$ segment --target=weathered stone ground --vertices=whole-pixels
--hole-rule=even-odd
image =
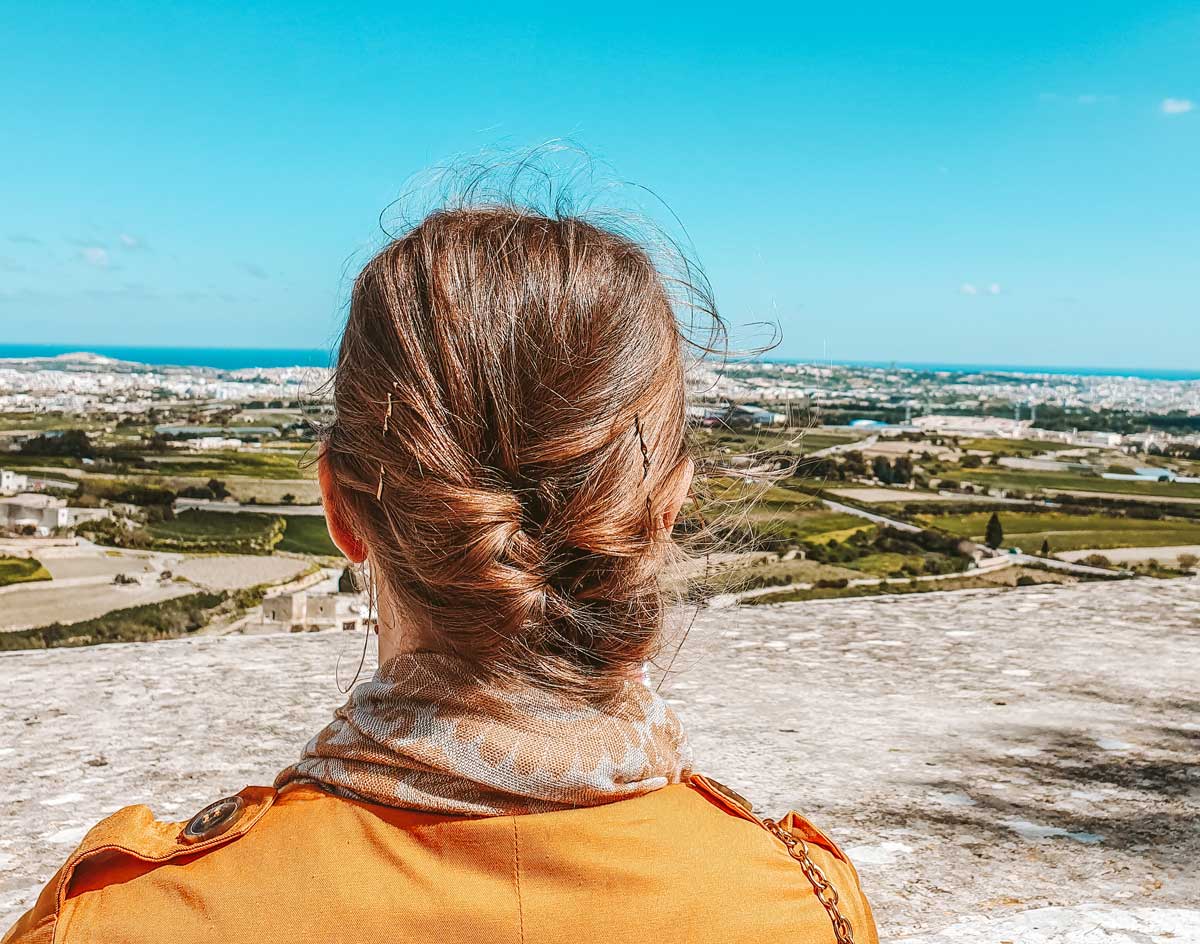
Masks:
[[[701,612],[665,688],[689,724],[700,768],[741,791],[771,814],[795,807],[832,832],[858,863],[885,939],[915,942],[1200,942],[1200,580],[1138,581],[816,602]],[[356,666],[361,636],[337,632],[291,636],[231,637],[0,655],[0,927],[6,927],[94,822],[121,805],[146,801],[161,818],[179,819],[248,783],[268,783],[342,699],[333,680],[339,653],[345,680]]]

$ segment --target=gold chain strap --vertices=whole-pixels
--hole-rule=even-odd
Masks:
[[[837,944],[854,944],[853,929],[851,923],[840,911],[838,906],[839,898],[837,891],[829,881],[820,867],[811,859],[807,843],[803,840],[771,819],[761,820],[766,829],[782,841],[787,848],[789,853],[798,863],[812,887],[817,898],[828,913],[834,929]]]

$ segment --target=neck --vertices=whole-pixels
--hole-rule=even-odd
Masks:
[[[378,598],[379,618],[378,630],[379,640],[378,660],[381,665],[398,655],[422,651],[443,652],[447,651],[443,641],[434,630],[430,621],[402,611],[391,601],[388,595],[381,591]]]

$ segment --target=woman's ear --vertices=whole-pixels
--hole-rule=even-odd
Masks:
[[[328,460],[323,446],[318,457],[318,477],[328,532],[332,541],[348,560],[357,564],[361,563],[367,558],[367,550],[362,541],[357,538],[348,523],[340,492]]]
[[[694,461],[689,457],[669,479],[664,483],[664,487],[667,491],[667,500],[661,516],[661,526],[669,537],[683,503],[686,499],[694,476]]]

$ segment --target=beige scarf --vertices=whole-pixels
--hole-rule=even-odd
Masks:
[[[310,781],[337,795],[395,807],[461,815],[510,815],[598,805],[647,793],[684,778],[690,767],[691,754],[679,719],[665,701],[640,681],[627,681],[618,697],[602,708],[527,685],[496,690],[474,678],[467,663],[452,656],[429,652],[400,654],[381,666],[371,680],[358,685],[332,722],[308,743],[302,759],[276,777],[276,788],[294,781]]]

